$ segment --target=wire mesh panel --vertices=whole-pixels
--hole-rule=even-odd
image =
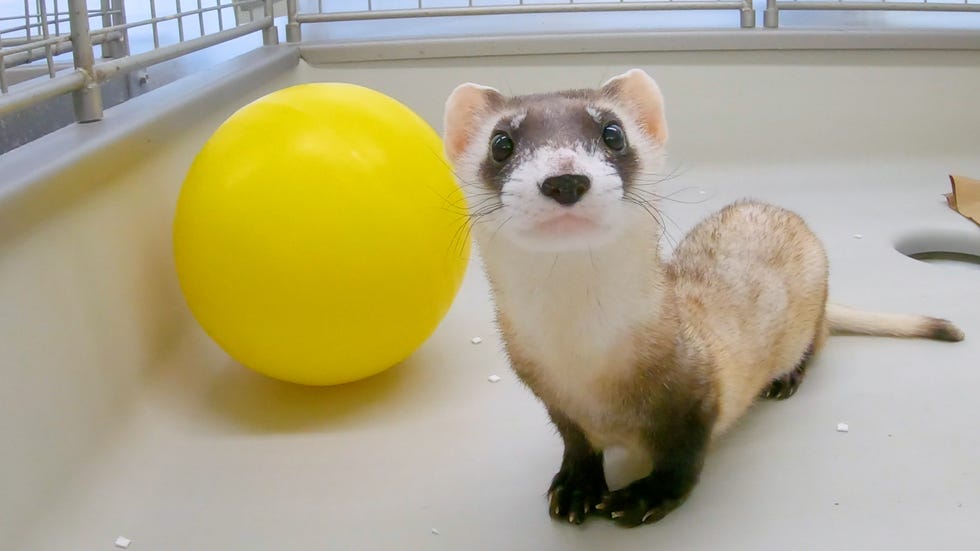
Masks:
[[[301,41],[301,25],[311,23],[446,16],[561,13],[579,12],[717,10],[740,11],[739,22],[743,28],[755,27],[755,13],[751,0],[287,0],[289,20],[287,27],[287,39],[291,42]]]
[[[980,12],[980,0],[880,0],[876,1],[858,0],[768,0],[764,18],[764,26],[772,28],[778,27],[779,21],[779,11],[803,10],[812,11],[891,11],[914,12]]]
[[[745,28],[756,26],[752,0],[0,0],[0,117],[66,93],[72,93],[77,121],[100,120],[102,113],[100,86],[112,78],[255,32],[262,32],[265,45],[278,42],[273,15],[274,4],[285,1],[288,18],[286,29],[289,41],[299,42],[302,24],[329,22],[451,16],[593,12],[627,12],[705,10],[738,12],[738,24]],[[765,25],[777,27],[781,10],[883,10],[917,12],[980,12],[980,0],[766,0]]]
[[[60,13],[56,2],[51,13],[45,3],[39,2],[33,12],[25,2],[23,14],[0,13],[0,72],[0,91],[7,92],[10,86],[9,77],[4,69],[45,59],[48,75],[53,77],[55,72],[54,56],[70,50],[70,38],[61,32],[62,26],[67,32],[66,14]]]
[[[133,71],[255,32],[263,31],[266,44],[275,43],[277,35],[272,15],[273,0],[14,0],[0,4],[0,115],[18,110],[67,92],[75,94],[76,119],[83,122],[100,119],[102,114],[99,85],[118,75]]]

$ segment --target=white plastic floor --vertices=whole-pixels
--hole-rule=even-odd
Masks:
[[[856,337],[835,337],[814,365],[800,393],[784,403],[763,403],[711,452],[701,484],[687,504],[659,524],[625,532],[598,518],[577,529],[550,521],[542,495],[560,458],[560,446],[541,408],[508,370],[493,326],[487,284],[475,265],[442,328],[411,360],[373,379],[339,388],[302,388],[270,381],[232,363],[199,332],[193,330],[156,378],[146,381],[125,412],[127,422],[105,442],[105,455],[81,468],[26,549],[107,549],[118,534],[134,539],[133,549],[733,549],[969,549],[980,540],[980,439],[977,435],[980,341],[976,268],[925,265],[901,256],[891,246],[911,226],[959,232],[976,231],[940,202],[945,183],[924,166],[940,161],[901,164],[767,169],[728,166],[724,172],[693,171],[678,180],[708,194],[699,205],[667,205],[668,212],[682,226],[737,195],[753,195],[801,210],[826,240],[834,263],[834,297],[863,306],[939,314],[955,319],[968,332],[967,342],[951,344]],[[819,192],[786,191],[780,183],[801,171]],[[849,205],[821,199],[839,194],[847,194]],[[878,204],[874,220],[863,216],[868,204]],[[721,180],[740,182],[737,191],[717,184]],[[867,184],[871,179],[889,183],[887,190]],[[847,434],[835,430],[839,421],[850,425]]]
[[[841,549],[977,549],[980,542],[980,402],[980,273],[975,265],[930,265],[903,256],[893,247],[907,238],[980,249],[980,228],[944,206],[948,172],[980,175],[980,158],[963,145],[883,152],[872,143],[873,154],[801,155],[783,162],[761,156],[749,161],[695,153],[701,135],[711,145],[713,127],[735,136],[729,123],[695,124],[683,120],[698,105],[686,99],[700,84],[681,79],[682,59],[665,64],[668,105],[674,88],[678,117],[672,126],[681,148],[678,177],[665,184],[662,192],[684,202],[664,202],[676,238],[705,214],[739,197],[755,196],[799,211],[826,242],[832,265],[832,298],[856,306],[946,316],[964,328],[968,340],[958,344],[861,337],[835,337],[817,359],[799,393],[786,402],[761,404],[711,451],[701,483],[687,503],[658,524],[625,531],[600,518],[576,528],[551,521],[543,497],[562,450],[542,408],[509,371],[494,328],[487,285],[475,258],[456,303],[438,331],[409,361],[366,381],[333,388],[306,388],[272,381],[235,364],[185,316],[176,344],[133,368],[107,364],[104,372],[72,373],[69,353],[61,357],[68,381],[120,374],[132,383],[108,403],[90,403],[67,388],[42,407],[67,412],[103,407],[107,426],[82,456],[38,458],[38,469],[53,460],[68,474],[3,549],[110,550],[118,535],[131,539],[131,551],[309,549],[349,550]],[[167,252],[170,209],[190,156],[228,111],[211,112],[121,177],[105,193],[138,195],[132,202],[157,215],[131,220],[138,235],[118,234],[121,251],[136,242],[156,246],[126,262],[149,262],[158,288],[123,288],[139,311],[160,305],[152,292],[175,289]],[[269,89],[297,80],[350,80],[398,89],[399,70],[349,67],[301,69],[297,77],[265,83]],[[472,78],[477,68],[440,69],[441,80],[405,93],[430,121],[443,99],[442,83]],[[544,87],[558,65],[533,80],[537,60],[518,67],[490,60],[486,74],[513,76],[515,86]],[[604,59],[587,59],[576,79],[591,83],[607,70]],[[890,115],[877,128],[843,128],[840,140],[871,130],[893,144]],[[799,118],[821,131],[841,125],[812,112]],[[808,134],[803,128],[795,136],[773,136],[758,144],[760,152]],[[46,435],[39,429],[10,437],[18,448]],[[871,79],[893,79],[896,62],[886,59]],[[817,73],[837,64],[829,55],[812,64]],[[860,59],[840,64],[847,70],[875,63]],[[934,76],[928,62],[906,70]],[[119,357],[126,357],[129,341],[120,341]],[[404,68],[426,78],[424,66]],[[922,121],[919,132],[939,134]],[[60,217],[83,217],[70,209]],[[112,250],[96,258],[109,263]]]

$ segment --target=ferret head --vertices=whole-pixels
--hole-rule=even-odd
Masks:
[[[647,198],[640,188],[662,168],[667,131],[662,96],[656,82],[642,70],[633,69],[604,83],[601,88],[512,97],[506,97],[494,89],[470,83],[458,86],[447,100],[445,114],[445,151],[465,192],[478,241],[503,238],[527,250],[562,251],[598,247],[613,241],[638,216],[649,216]]]

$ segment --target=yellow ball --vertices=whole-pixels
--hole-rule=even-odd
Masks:
[[[244,365],[274,378],[303,384],[328,385],[357,380],[381,372],[410,356],[433,332],[457,294],[470,253],[464,227],[464,200],[445,159],[440,138],[427,123],[407,107],[380,92],[349,84],[322,83],[295,86],[269,94],[240,109],[221,125],[198,154],[184,182],[178,202],[173,233],[176,269],[186,301],[202,327],[225,351]]]

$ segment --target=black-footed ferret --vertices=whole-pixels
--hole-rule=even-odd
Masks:
[[[445,114],[445,147],[468,202],[475,237],[485,263],[508,356],[516,373],[543,402],[564,442],[563,461],[548,490],[551,516],[577,524],[595,510],[628,527],[658,520],[682,503],[698,480],[708,442],[726,430],[760,397],[783,399],[795,393],[808,362],[832,331],[960,341],[964,334],[948,321],[920,316],[866,312],[827,303],[828,269],[824,248],[799,215],[759,202],[737,202],[701,221],[679,244],[669,264],[659,258],[660,227],[647,202],[649,186],[663,164],[663,149],[668,135],[661,92],[652,78],[636,68],[606,82],[601,88],[512,97],[480,85],[461,84],[448,99]],[[617,445],[652,462],[650,474],[610,493],[603,473],[603,450]]]

